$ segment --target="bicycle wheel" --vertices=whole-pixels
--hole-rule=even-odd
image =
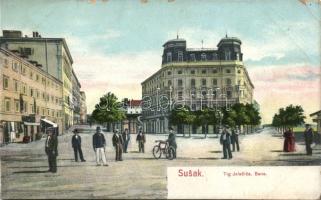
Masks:
[[[174,148],[170,146],[167,150],[166,154],[166,158],[170,160],[173,160],[174,159],[175,149]]]
[[[153,147],[153,155],[155,159],[159,159],[161,157],[162,151],[159,145],[157,145]]]

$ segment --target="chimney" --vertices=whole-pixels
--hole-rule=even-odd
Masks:
[[[36,32],[33,32],[33,37],[36,37]]]

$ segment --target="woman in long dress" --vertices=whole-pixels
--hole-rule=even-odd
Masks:
[[[284,132],[283,136],[284,138],[284,142],[283,151],[286,152],[294,152],[295,150],[295,139],[294,134],[291,128],[289,128]]]

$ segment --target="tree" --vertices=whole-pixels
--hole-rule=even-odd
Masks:
[[[178,106],[173,109],[172,109],[171,113],[169,117],[169,120],[172,125],[183,125],[183,131],[182,129],[183,135],[185,138],[184,124],[185,124],[189,125],[193,123],[195,117],[190,110],[191,109],[187,106]]]
[[[101,97],[99,103],[95,105],[95,108],[92,114],[93,119],[100,123],[112,123],[120,121],[124,119],[125,117],[125,112],[123,111],[121,106],[122,106],[121,102],[119,102],[117,98],[113,93],[109,92],[108,93]],[[113,125],[113,130],[114,128],[114,123]]]
[[[277,114],[274,115],[272,120],[272,124],[273,126],[278,128],[282,132],[284,132],[286,127],[290,127],[292,128],[299,125],[304,123],[305,116],[304,115],[304,111],[302,107],[298,105],[297,106],[293,106],[292,104],[284,108],[280,108]]]

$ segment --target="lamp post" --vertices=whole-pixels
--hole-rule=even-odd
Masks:
[[[169,104],[170,108],[170,112],[171,110],[172,102],[171,98],[172,100],[171,96],[172,90],[172,86],[170,86],[169,88],[170,90],[169,89],[170,94],[169,101],[170,106]]]
[[[159,109],[159,92],[160,88],[158,86],[156,91],[157,93],[157,97],[156,101],[157,111],[161,111]]]

